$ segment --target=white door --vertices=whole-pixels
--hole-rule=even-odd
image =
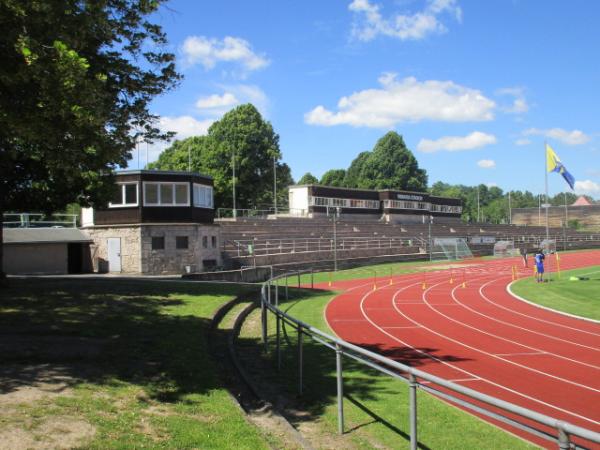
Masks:
[[[108,238],[107,241],[108,252],[108,256],[109,272],[121,272],[121,238]]]

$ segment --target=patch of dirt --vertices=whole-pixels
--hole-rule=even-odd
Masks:
[[[31,404],[49,396],[70,395],[71,391],[70,387],[78,381],[71,375],[72,368],[60,365],[42,364],[35,365],[25,364],[10,364],[0,367],[0,412],[6,405],[15,404]]]
[[[83,445],[93,437],[96,431],[92,425],[85,421],[71,417],[65,416],[50,417],[44,421],[37,427],[30,430],[26,430],[21,426],[13,426],[0,431],[0,450],[32,450],[70,449]]]

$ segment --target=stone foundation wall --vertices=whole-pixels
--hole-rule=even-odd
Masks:
[[[107,238],[121,238],[121,264],[123,273],[166,274],[178,274],[185,273],[188,267],[191,272],[209,270],[211,265],[222,266],[222,260],[220,250],[221,241],[220,234],[220,227],[216,225],[190,224],[137,224],[120,226],[95,226],[81,229],[94,241],[91,247],[92,260],[94,265],[94,271],[106,271],[108,266],[107,243]],[[188,248],[182,249],[176,249],[176,240],[177,236],[186,236],[188,240]],[[152,237],[164,237],[164,249],[152,249]]]
[[[108,261],[107,238],[120,238],[121,242],[121,260],[122,272],[127,273],[138,273],[142,272],[140,259],[141,253],[141,238],[139,226],[132,225],[121,227],[95,227],[83,228],[82,231],[89,235],[93,242],[90,247],[93,269],[96,272],[105,272],[109,270],[108,265]]]

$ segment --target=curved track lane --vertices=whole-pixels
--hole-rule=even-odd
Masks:
[[[522,267],[519,257],[509,260],[466,263],[459,269],[437,271],[426,274],[426,286],[422,273],[394,278],[392,286],[388,281],[378,283],[376,288],[365,280],[337,283],[333,287],[346,290],[330,302],[325,313],[329,325],[342,339],[378,352],[412,366],[479,391],[557,418],[600,432],[600,324],[570,317],[520,301],[508,292],[507,287],[512,281],[512,265],[518,266],[519,277],[530,276],[531,271]],[[561,255],[562,270],[600,264],[600,251]],[[551,272],[555,270],[555,259],[550,257],[547,266]],[[539,444],[548,445],[542,441],[533,440]]]

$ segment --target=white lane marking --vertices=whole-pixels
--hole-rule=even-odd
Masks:
[[[375,291],[369,291],[362,297],[360,305],[363,316],[367,319],[372,326],[379,330],[384,334],[403,345],[412,349],[416,352],[425,355],[433,360],[460,372],[464,373],[470,377],[479,378],[483,381],[498,388],[514,394],[531,401],[553,409],[594,424],[600,425],[600,422],[552,404],[543,401],[503,385],[477,375],[448,362],[440,359],[411,345],[407,342],[387,332],[370,319],[365,312],[363,308],[363,304],[367,297]],[[417,285],[420,283],[414,283],[403,288],[397,291],[394,297],[403,290],[411,286]],[[409,320],[413,321],[399,310],[398,312]]]
[[[467,378],[451,379],[447,380],[447,381],[455,383],[465,382],[472,381],[482,381],[482,379],[478,377],[471,377]],[[432,382],[428,381],[419,381],[419,384],[432,384]]]
[[[513,298],[517,300],[535,307],[561,315],[569,317],[596,324],[600,323],[600,321],[564,312],[547,307],[530,301],[512,292],[511,285],[515,282],[511,282],[506,286],[506,290]],[[586,334],[590,334],[596,336],[600,336],[600,334],[580,329],[541,319],[531,316],[531,318],[544,322],[546,322],[557,326],[561,326],[567,328]],[[520,314],[530,317],[526,315],[516,311],[512,311],[516,314]],[[503,306],[498,305],[499,307]],[[513,310],[508,309],[509,311]]]
[[[421,328],[418,326],[414,325],[412,326],[382,326],[382,328],[387,329],[410,329]],[[365,321],[364,319],[361,321]]]
[[[600,393],[600,389],[596,388],[560,377],[507,359],[502,358],[484,350],[474,347],[466,343],[443,334],[427,327],[421,323],[413,320],[417,324],[439,336],[457,344],[508,363],[545,376],[585,389]],[[539,352],[543,350],[513,341],[509,339],[484,331],[455,319],[439,311],[431,304],[427,300],[427,289],[423,294],[425,303],[434,311],[446,319],[481,333],[519,346],[525,348]],[[559,355],[553,355],[553,356],[593,368],[600,369],[599,367],[578,361]],[[452,298],[455,298],[455,293],[456,287],[451,292]]]
[[[548,355],[549,353],[541,351],[542,352],[532,352],[512,353],[507,353],[502,354],[500,353],[494,355],[498,356],[509,357],[518,356],[522,356],[541,355]]]
[[[479,312],[465,305],[464,307],[476,313],[494,321],[519,329],[535,334],[566,343],[595,351],[600,351],[600,348],[590,346],[558,337],[544,333],[521,327],[517,325],[494,318]],[[482,298],[490,304],[498,305],[484,293],[484,289],[497,280],[492,280],[481,285],[479,292]],[[513,313],[518,314],[533,319],[537,319],[533,316],[528,316],[503,307],[501,308]],[[539,319],[540,321],[547,322],[552,325],[560,325],[553,322],[549,322],[545,320]],[[566,327],[578,331],[582,330],[570,327]],[[595,335],[597,334],[589,332],[584,333]]]

